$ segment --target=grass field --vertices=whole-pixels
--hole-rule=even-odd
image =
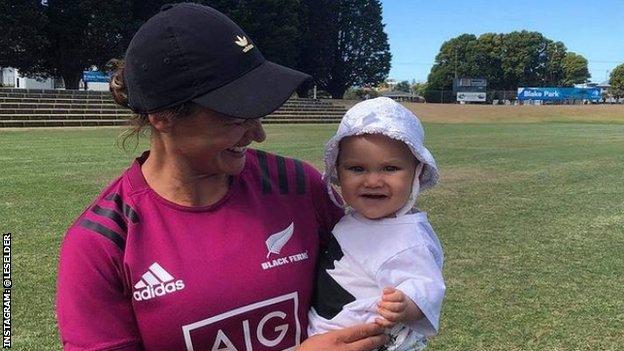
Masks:
[[[443,310],[440,336],[431,342],[430,350],[620,350],[624,347],[624,275],[619,271],[624,265],[624,108],[591,106],[577,115],[572,110],[530,106],[533,117],[517,117],[525,111],[508,109],[479,110],[470,106],[419,105],[427,133],[428,144],[439,165],[442,176],[440,185],[420,197],[420,208],[426,211],[444,246],[446,257],[444,272],[448,288]],[[53,308],[58,247],[66,228],[107,182],[119,174],[139,151],[126,153],[114,145],[119,129],[0,130],[0,213],[2,232],[13,232],[13,347],[18,350],[60,350]],[[322,145],[335,129],[336,125],[284,126],[267,125],[268,140],[261,148],[307,160],[320,167]]]

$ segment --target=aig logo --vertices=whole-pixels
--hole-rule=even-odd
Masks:
[[[301,327],[298,317],[298,296],[296,292],[249,305],[215,316],[190,324],[182,327],[187,351],[239,351],[272,350],[278,351],[295,350],[301,341]]]

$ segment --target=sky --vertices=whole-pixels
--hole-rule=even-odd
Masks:
[[[406,80],[410,81],[425,82],[441,46],[446,41],[465,33],[478,35],[489,32],[502,33],[524,30],[541,32],[547,39],[563,42],[568,50],[581,55],[587,59],[592,82],[602,82],[608,79],[607,73],[618,65],[624,63],[624,0],[593,1],[583,0],[514,0],[462,0],[382,0],[383,12],[383,22],[388,35],[392,59],[389,77],[398,81]]]

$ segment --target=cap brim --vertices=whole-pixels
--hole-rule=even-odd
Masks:
[[[213,110],[236,118],[251,119],[266,116],[280,107],[288,99],[301,83],[311,78],[309,75],[271,62],[267,61],[237,79],[225,85],[192,100],[193,102]]]

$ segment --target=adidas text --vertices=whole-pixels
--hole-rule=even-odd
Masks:
[[[184,289],[185,287],[183,280],[178,280],[174,282],[162,283],[159,285],[152,286],[148,286],[141,290],[134,291],[133,296],[136,301],[143,301],[147,300]]]

